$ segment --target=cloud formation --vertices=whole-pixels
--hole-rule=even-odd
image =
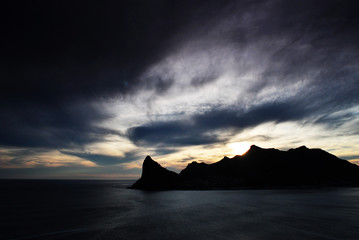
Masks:
[[[61,148],[82,145],[102,140],[104,135],[112,134],[115,135],[120,135],[119,131],[104,128],[95,125],[96,123],[109,117],[109,116],[88,105],[84,104],[76,106],[74,102],[69,106],[58,105],[42,106],[24,103],[20,106],[9,105],[5,107],[2,112],[2,116],[0,123],[2,127],[0,133],[0,145],[16,146],[21,147],[40,147]]]
[[[212,143],[224,140],[216,130],[232,129],[233,135],[244,129],[268,122],[304,121],[327,125],[342,124],[350,117],[356,118],[356,112],[351,112],[344,115],[328,116],[335,112],[353,107],[359,103],[358,93],[359,89],[357,62],[359,58],[359,51],[356,43],[359,39],[358,31],[354,31],[359,22],[352,7],[356,6],[355,2],[340,3],[336,1],[326,2],[322,5],[306,1],[287,2],[283,1],[259,1],[242,8],[242,3],[231,3],[231,10],[225,8],[209,22],[213,28],[205,28],[208,32],[192,32],[193,37],[185,40],[179,49],[154,66],[146,73],[150,80],[156,76],[172,86],[160,89],[163,95],[163,89],[171,94],[180,94],[184,97],[194,95],[202,99],[193,98],[194,104],[205,105],[209,103],[197,93],[190,93],[190,88],[224,82],[221,77],[226,76],[225,84],[219,84],[217,89],[212,89],[213,101],[224,99],[205,111],[188,113],[187,119],[151,122],[137,127],[130,128],[128,133],[131,140],[138,145],[149,145],[153,144],[186,146]],[[177,93],[170,88],[181,89]]]
[[[86,153],[73,152],[65,151],[61,151],[61,153],[72,156],[75,156],[81,158],[86,159],[93,162],[98,165],[112,165],[125,163],[134,161],[138,160],[138,156],[135,152],[131,152],[124,154],[126,155],[121,157],[119,156],[113,156],[102,154],[96,154]]]
[[[189,120],[183,121],[157,122],[129,129],[128,134],[130,139],[135,143],[139,145],[175,145],[181,146],[209,144],[226,140],[237,133],[246,128],[253,127],[268,122],[274,122],[278,123],[286,121],[299,121],[316,113],[310,108],[294,102],[276,102],[274,103],[268,103],[245,110],[239,108],[213,109],[204,113],[191,116]],[[226,138],[221,138],[224,130],[229,130],[233,133]]]
[[[60,151],[66,155],[88,160],[101,166],[136,161],[137,154],[118,158],[105,152],[85,152],[87,146],[106,142],[114,136],[120,139],[118,149],[124,143],[136,145],[122,151],[130,153],[137,147],[138,152],[151,151],[160,155],[170,155],[182,149],[217,144],[225,144],[243,131],[268,123],[278,124],[292,122],[331,129],[344,129],[341,135],[357,135],[359,95],[359,70],[357,66],[359,59],[359,19],[356,12],[359,6],[358,1],[321,0],[317,1],[251,0],[201,1],[155,1],[126,2],[108,1],[104,3],[44,1],[27,2],[20,5],[8,0],[2,11],[0,24],[3,32],[0,61],[0,77],[2,81],[0,89],[0,148],[30,148],[29,156],[43,149]],[[274,136],[257,133],[276,144]]]

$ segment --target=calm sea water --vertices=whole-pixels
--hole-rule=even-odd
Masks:
[[[359,188],[347,188],[304,190],[248,190],[214,191],[159,191],[155,192],[125,189],[132,183],[127,181],[90,181],[56,180],[0,180],[0,239],[186,239],[239,239],[243,240],[274,239],[320,239],[359,240]]]

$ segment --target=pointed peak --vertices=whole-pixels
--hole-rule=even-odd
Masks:
[[[239,156],[247,156],[251,154],[260,152],[262,152],[260,151],[264,149],[255,145],[251,145],[250,149],[248,151],[241,155]]]
[[[250,151],[263,149],[255,145],[251,145],[250,149],[248,150]]]
[[[153,160],[150,156],[146,156],[145,161],[144,159],[143,166],[144,168],[153,167],[161,167],[160,164]]]
[[[150,156],[147,156],[144,161],[143,163],[142,172],[142,176],[158,172],[159,171],[164,171],[162,170],[168,171],[157,162],[153,160]]]

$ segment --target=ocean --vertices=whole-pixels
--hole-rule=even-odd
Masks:
[[[269,240],[289,239],[322,240],[320,239],[359,240],[359,188],[292,189],[288,190],[233,190],[189,191],[147,191],[126,189],[134,181],[60,180],[0,180],[0,239],[127,239],[183,239],[187,240],[212,239]]]

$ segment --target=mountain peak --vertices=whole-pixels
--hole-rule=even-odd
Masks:
[[[155,189],[170,189],[174,188],[174,182],[176,182],[178,178],[178,174],[174,172],[168,170],[152,159],[150,156],[146,156],[146,157],[143,163],[142,172],[141,178],[132,186],[132,188]]]
[[[304,145],[299,147],[296,149],[303,150],[307,150],[308,148]]]
[[[148,157],[147,155],[143,162],[143,167],[155,166],[160,167],[161,167],[160,164],[159,164],[155,161],[148,155]]]
[[[160,165],[149,156],[146,156],[146,157],[143,163],[143,172],[147,171],[148,169],[159,168],[163,168]]]
[[[251,145],[250,149],[248,150],[256,150],[263,149],[255,145]]]
[[[359,186],[359,167],[347,161],[338,158],[321,149],[309,149],[303,146],[286,151],[282,151],[274,148],[261,148],[253,144],[250,149],[246,154],[239,156],[230,159],[226,157],[219,161],[211,164],[192,162],[178,174],[162,167],[149,156],[147,156],[143,164],[142,177],[131,187],[139,189],[225,189],[248,188],[277,188],[298,187],[345,186]]]
[[[299,151],[303,152],[304,151],[311,150],[304,145],[302,146],[301,146],[297,148],[293,148],[289,149],[290,152],[295,151]]]
[[[241,156],[247,155],[254,152],[259,152],[257,151],[264,150],[262,148],[255,145],[251,145],[250,149],[248,151]]]

